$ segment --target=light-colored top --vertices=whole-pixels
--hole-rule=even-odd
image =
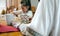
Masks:
[[[17,16],[22,15],[26,15],[30,18],[34,17],[33,16],[33,15],[32,11],[28,11],[27,13],[23,13],[22,9],[21,11],[20,9],[20,14]]]
[[[5,14],[7,23],[9,25],[11,25],[12,22],[16,16],[13,14]]]
[[[22,11],[19,12],[21,13],[17,16],[21,18],[21,22],[24,23],[29,23],[31,21],[28,19],[32,18],[33,14],[32,11],[27,11],[29,12],[25,13]]]

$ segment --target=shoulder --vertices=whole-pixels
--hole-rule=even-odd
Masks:
[[[29,10],[28,13],[32,13],[33,12]]]
[[[32,12],[30,9],[28,12]]]

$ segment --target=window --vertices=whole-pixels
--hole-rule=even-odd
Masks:
[[[6,10],[6,0],[0,0],[0,15],[3,9]]]

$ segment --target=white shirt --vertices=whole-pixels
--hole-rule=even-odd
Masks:
[[[30,18],[32,18],[33,14],[32,11],[28,11],[27,13],[23,13],[22,9],[20,12],[20,15],[26,15]]]
[[[44,36],[49,36],[50,33],[50,36],[60,36],[60,27],[59,29],[60,25],[60,0],[40,0],[40,1],[37,8],[36,12],[33,18],[30,26],[29,25],[30,28]]]
[[[11,25],[12,22],[16,16],[13,14],[5,14],[7,23],[9,25]]]

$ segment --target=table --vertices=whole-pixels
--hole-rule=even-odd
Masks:
[[[8,32],[6,33],[0,33],[0,36],[23,36],[21,32]]]

